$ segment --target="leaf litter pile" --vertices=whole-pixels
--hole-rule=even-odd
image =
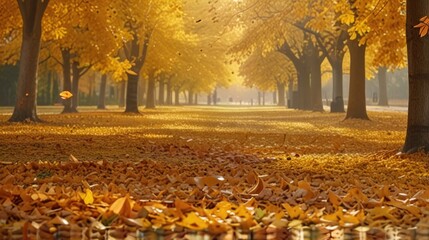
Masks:
[[[39,124],[6,124],[7,116],[0,116],[0,239],[387,239],[427,239],[429,235],[429,162],[425,154],[398,155],[405,133],[406,115],[402,113],[370,113],[371,121],[352,120],[342,121],[343,114],[316,113],[292,111],[280,108],[161,108],[154,111],[146,110],[140,115],[127,115],[115,112],[41,116],[47,122]]]

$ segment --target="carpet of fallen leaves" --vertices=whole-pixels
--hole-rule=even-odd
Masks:
[[[427,239],[429,232],[429,160],[425,154],[398,155],[405,134],[406,114],[384,112],[380,113],[370,112],[371,121],[352,120],[342,121],[344,114],[317,113],[287,110],[282,108],[225,108],[184,107],[144,110],[141,115],[128,115],[117,112],[104,112],[41,116],[46,122],[38,124],[30,123],[24,124],[6,123],[8,116],[0,116],[0,239],[162,239],[237,239]]]

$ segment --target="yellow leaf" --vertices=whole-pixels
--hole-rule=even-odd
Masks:
[[[304,211],[298,206],[294,206],[294,207],[291,206],[287,203],[282,204],[282,205],[286,210],[287,211],[290,218],[293,219],[304,219],[305,215]]]
[[[213,210],[214,210],[213,213],[214,214],[218,217],[224,220],[228,217],[229,213],[228,213],[231,209],[233,205],[231,203],[224,201],[220,201],[222,202],[219,202]]]
[[[67,91],[63,91],[58,95],[63,99],[68,99],[72,97],[73,95],[71,92]]]
[[[208,223],[203,220],[203,219],[196,215],[196,213],[192,212],[188,214],[187,214],[186,218],[185,218],[180,222],[177,223],[177,224],[190,229],[195,230],[202,230],[207,229],[208,225]]]
[[[137,73],[133,71],[128,69],[127,71],[126,69],[126,72],[127,74],[137,76]]]
[[[79,192],[78,193],[79,195],[86,205],[92,204],[94,201],[93,195],[92,191],[88,188],[87,187],[85,193]]]

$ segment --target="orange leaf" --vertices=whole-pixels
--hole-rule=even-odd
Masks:
[[[192,212],[190,212],[182,221],[177,223],[177,224],[190,229],[195,230],[202,230],[207,229],[208,225],[208,223],[203,220],[203,219],[196,215],[196,213]]]
[[[129,217],[130,214],[133,206],[133,202],[130,199],[128,195],[127,196],[120,198],[119,198],[110,206],[109,210],[118,215]]]
[[[192,210],[193,208],[192,206],[184,201],[180,200],[181,199],[176,198],[174,203],[176,208],[177,209],[183,212],[186,212]]]
[[[207,176],[205,177],[194,177],[194,181],[196,185],[200,188],[204,188],[204,186],[206,186],[211,187],[221,183],[225,180],[224,179],[222,176]]]
[[[298,183],[298,187],[305,190],[306,192],[306,193],[303,198],[303,199],[307,201],[314,198],[316,195],[312,189],[310,185],[307,181],[299,181]]]
[[[86,205],[92,204],[94,201],[93,195],[92,191],[88,188],[87,187],[85,193],[79,192],[78,193],[79,195]]]
[[[328,196],[329,201],[334,207],[338,207],[341,203],[341,198],[334,193],[335,192],[329,191]]]

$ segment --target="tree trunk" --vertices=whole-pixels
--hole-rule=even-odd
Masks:
[[[283,82],[277,82],[278,99],[278,101],[277,105],[280,106],[284,106],[286,105],[285,100],[285,83]]]
[[[139,77],[138,75],[134,75],[128,74],[128,79],[126,91],[126,98],[125,105],[126,107],[125,112],[128,113],[139,113],[137,100],[137,96],[138,82]]]
[[[188,92],[188,105],[193,105],[194,103],[193,99],[194,95],[193,90],[190,89]]]
[[[217,93],[217,88],[215,88],[212,95],[213,97],[213,105],[217,105],[217,101],[218,103],[217,99],[218,101],[217,96],[218,98]]]
[[[97,109],[106,109],[105,102],[106,87],[107,83],[107,75],[105,74],[103,74],[101,78],[100,88],[98,102]]]
[[[212,95],[210,92],[207,96],[207,105],[211,105],[212,103]]]
[[[127,83],[126,81],[122,81],[119,86],[118,100],[118,104],[119,108],[124,108],[125,106],[126,91],[126,87]]]
[[[311,90],[312,110],[315,111],[323,112],[322,92],[321,83],[321,61],[318,52],[318,48],[315,46],[312,47],[312,52],[313,52],[310,60],[311,76],[310,81],[311,79]]]
[[[287,107],[290,108],[294,108],[295,102],[294,103],[295,99],[293,98],[294,86],[294,82],[292,78],[290,77],[288,81],[288,89],[287,96],[288,102]]]
[[[261,106],[261,93],[262,92],[258,91],[258,106]]]
[[[369,120],[366,110],[365,85],[365,51],[366,47],[365,45],[359,46],[359,39],[353,40],[348,40],[348,45],[350,53],[351,60],[350,61],[350,80],[349,95],[347,111],[345,119],[349,119],[353,118],[358,119]]]
[[[273,91],[273,96],[272,94],[273,98],[273,104],[275,104],[276,106],[277,102],[277,91]]]
[[[165,93],[165,79],[161,76],[160,80],[159,81],[159,86],[158,103],[160,105],[164,105],[165,101],[164,103]]]
[[[72,91],[71,69],[71,58],[70,49],[63,49],[61,50],[63,63],[62,65],[63,73],[63,91],[67,91],[71,93]],[[71,113],[72,111],[72,107],[71,109],[72,104],[72,100],[73,99],[69,98],[63,100],[64,109],[63,109],[62,113]],[[73,95],[72,98],[74,97]]]
[[[408,153],[414,152],[420,150],[429,151],[429,67],[429,37],[419,37],[419,29],[412,27],[419,23],[420,18],[427,15],[429,10],[429,1],[419,1],[407,0],[407,13],[406,28],[407,44],[408,60],[409,82],[409,97],[407,130],[405,142],[402,151]]]
[[[172,80],[170,77],[167,81],[166,88],[167,95],[166,98],[166,104],[169,105],[173,105],[172,96],[173,95],[172,88]]]
[[[312,100],[311,96],[310,79],[310,73],[308,65],[303,67],[297,68],[298,82],[298,91],[297,108],[303,110],[312,110]]]
[[[194,104],[197,105],[198,105],[198,93],[195,93],[194,100]]]
[[[175,96],[175,105],[178,106],[180,105],[180,88],[175,88],[174,94]]]
[[[333,72],[333,93],[331,107],[331,113],[338,112],[345,112],[344,106],[343,89],[343,59],[341,59],[332,64],[331,64]]]
[[[17,90],[15,107],[12,115],[9,120],[10,122],[41,121],[38,117],[36,108],[37,88],[37,74],[42,32],[42,19],[49,1],[49,0],[41,1],[43,0],[23,1],[19,0],[18,3],[23,22],[22,41],[21,46],[20,65]]]
[[[138,106],[138,85],[140,73],[141,70],[145,61],[149,45],[150,36],[145,35],[143,43],[138,43],[139,40],[137,34],[134,34],[134,38],[130,43],[130,55],[126,57],[131,61],[136,61],[131,69],[135,74],[127,73],[128,81],[127,85],[126,100],[126,106],[125,113],[139,113]],[[142,52],[140,55],[140,50],[142,47]]]
[[[71,112],[78,112],[77,110],[79,98],[79,84],[80,76],[79,63],[75,61],[72,64],[72,92],[73,96],[72,99]]]
[[[140,78],[138,84],[138,105],[141,106],[145,105],[146,101],[145,99],[146,93],[146,80],[144,78]]]
[[[154,109],[155,107],[155,103],[156,99],[155,94],[155,86],[156,82],[155,81],[155,77],[153,73],[149,75],[148,82],[147,92],[146,107],[148,109]]]
[[[378,105],[381,106],[388,106],[387,86],[387,68],[385,67],[379,67],[378,72],[379,91],[379,100]]]

